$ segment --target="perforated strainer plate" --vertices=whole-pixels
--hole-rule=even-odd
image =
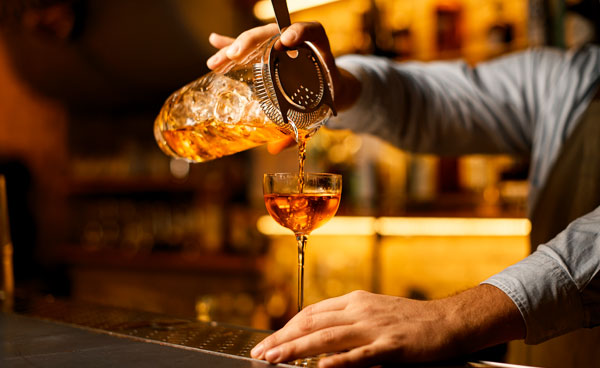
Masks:
[[[268,60],[254,66],[254,84],[261,107],[269,119],[287,131],[309,130],[316,124],[323,122],[330,113],[336,114],[333,99],[331,79],[329,72],[316,48],[307,41],[293,50],[277,50],[273,47],[277,38],[273,38],[269,44]]]
[[[308,112],[316,110],[324,96],[325,86],[324,78],[320,67],[316,57],[307,47],[301,47],[296,50],[284,51],[271,50],[271,67],[275,72],[276,89],[280,94],[293,109],[304,112]]]

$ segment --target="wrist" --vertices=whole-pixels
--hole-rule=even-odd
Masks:
[[[361,91],[361,83],[353,74],[342,68],[338,68],[337,84],[334,79],[335,99],[336,107],[338,111],[342,111],[348,109],[357,101]]]
[[[461,354],[465,354],[480,350],[484,348],[512,340],[523,339],[526,333],[525,324],[517,307],[514,303],[504,292],[492,285],[483,284],[443,300],[446,304],[448,330],[454,346]]]

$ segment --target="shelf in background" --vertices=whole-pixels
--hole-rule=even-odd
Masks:
[[[190,180],[180,181],[170,178],[159,179],[157,178],[123,178],[121,179],[79,179],[71,180],[68,184],[68,195],[88,195],[111,194],[145,193],[156,192],[194,192],[199,190],[199,184]]]
[[[211,254],[203,253],[181,252],[129,252],[121,250],[96,250],[86,249],[82,246],[65,245],[57,248],[53,255],[56,260],[69,265],[82,266],[91,266],[109,268],[121,268],[141,270],[171,271],[184,272],[196,272],[251,273],[260,273],[264,270],[265,259],[261,256],[249,256],[219,253]]]

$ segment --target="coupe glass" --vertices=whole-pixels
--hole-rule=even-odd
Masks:
[[[326,173],[306,173],[302,178],[298,174],[288,173],[273,173],[264,175],[263,186],[264,198],[267,210],[276,222],[292,231],[296,237],[298,248],[298,312],[302,309],[303,304],[304,264],[304,255],[308,236],[312,231],[325,223],[334,216],[339,206],[341,193],[342,181],[342,175]]]

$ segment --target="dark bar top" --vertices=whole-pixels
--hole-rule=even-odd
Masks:
[[[91,368],[98,367],[195,367],[237,368],[260,367],[269,367],[267,363],[238,357],[213,354],[198,350],[182,349],[113,336],[64,324],[13,314],[0,314],[0,366],[4,368],[21,367],[86,367]]]
[[[195,367],[237,368],[248,367],[258,368],[274,366],[251,358],[248,351],[257,343],[267,336],[269,332],[242,327],[170,317],[152,313],[58,300],[51,298],[20,300],[15,305],[15,313],[0,313],[0,368],[23,367],[94,367]],[[489,365],[463,362],[456,363],[432,364],[417,366],[433,368],[490,367]],[[277,365],[284,367],[317,367],[319,358],[315,357]]]

